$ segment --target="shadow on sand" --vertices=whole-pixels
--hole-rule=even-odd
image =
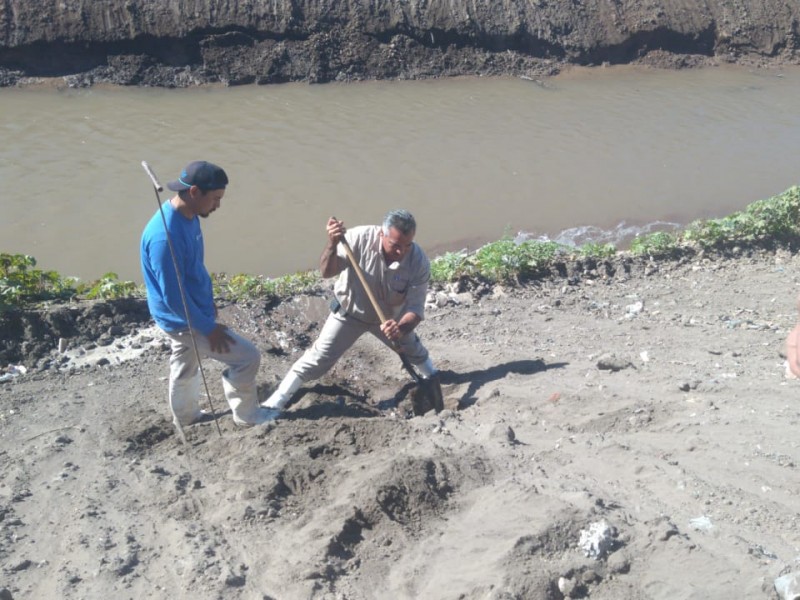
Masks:
[[[343,386],[317,384],[309,388],[302,388],[293,399],[290,406],[295,405],[307,394],[312,393],[331,400],[315,402],[309,406],[294,409],[284,413],[280,418],[285,420],[308,419],[317,419],[327,417],[339,417],[360,418],[382,416],[385,411],[395,409],[404,401],[411,398],[417,386],[412,380],[399,389],[393,397],[371,404],[367,395],[358,394]],[[566,366],[566,362],[546,363],[540,359],[533,360],[519,360],[493,366],[486,369],[463,372],[448,370],[440,370],[438,376],[442,386],[457,386],[468,384],[466,389],[458,399],[458,409],[462,410],[471,406],[477,401],[476,393],[486,384],[503,379],[510,374],[531,375]]]
[[[457,372],[449,370],[441,370],[438,374],[440,382],[443,386],[468,384],[467,388],[458,400],[458,409],[465,409],[477,402],[476,393],[480,388],[491,382],[503,379],[510,374],[531,375],[557,368],[562,368],[568,364],[563,362],[549,364],[540,359],[530,360],[526,359],[514,361],[493,366],[486,369],[466,372]],[[381,402],[376,406],[382,410],[396,407],[401,402],[414,390],[415,384],[411,382],[400,389],[393,398]]]

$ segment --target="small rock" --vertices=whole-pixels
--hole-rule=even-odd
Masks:
[[[615,372],[630,368],[635,366],[628,360],[620,358],[612,354],[608,354],[600,357],[597,363],[597,368],[601,370],[607,370]]]
[[[246,578],[242,575],[237,574],[230,572],[232,573],[228,573],[224,580],[225,585],[229,587],[244,587],[246,583]]]
[[[0,588],[0,600],[13,600],[13,597],[10,591],[6,588]]]
[[[32,566],[33,564],[31,560],[25,559],[17,564],[10,567],[10,571],[17,572],[26,570]]]
[[[560,577],[557,584],[559,591],[563,594],[565,598],[570,598],[576,587],[575,581],[570,578]]]
[[[499,424],[493,427],[491,431],[491,437],[498,440],[502,442],[507,442],[512,444],[516,443],[516,438],[514,430],[510,426]]]
[[[599,582],[601,580],[601,576],[593,569],[588,569],[582,573],[581,578],[582,583],[589,585]]]
[[[462,292],[451,296],[452,301],[458,305],[467,306],[471,306],[474,304],[474,300],[472,294],[468,292]]]
[[[660,524],[655,532],[655,536],[658,541],[665,541],[675,535],[680,534],[677,528],[672,522],[666,521]]]
[[[623,553],[615,552],[608,557],[606,561],[606,566],[611,574],[624,574],[630,572],[630,560]]]

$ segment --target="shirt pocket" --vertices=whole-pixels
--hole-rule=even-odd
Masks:
[[[392,306],[398,306],[404,303],[407,295],[409,284],[409,280],[407,276],[398,273],[396,274],[390,274],[387,289],[388,287],[388,303]]]

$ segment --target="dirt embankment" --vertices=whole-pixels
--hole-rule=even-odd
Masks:
[[[64,77],[69,86],[83,86],[101,83],[178,87],[219,82],[227,84],[435,77],[452,75],[505,74],[534,77],[556,73],[567,64],[640,63],[677,67],[728,62],[781,64],[800,62],[800,5],[777,0],[754,2],[728,0],[688,3],[681,0],[577,0],[571,1],[529,0],[379,0],[371,3],[329,2],[320,0],[265,2],[107,0],[103,2],[8,0],[0,4],[0,85],[16,85],[40,78]]]

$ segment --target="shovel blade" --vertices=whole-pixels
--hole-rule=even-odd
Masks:
[[[434,375],[427,379],[422,379],[419,384],[424,390],[425,395],[429,398],[432,406],[437,414],[444,409],[443,395],[441,386],[438,375]]]
[[[414,380],[416,384],[416,388],[412,392],[412,401],[415,415],[423,415],[432,408],[438,415],[444,408],[443,396],[438,374],[434,374],[431,378],[423,378],[418,374],[409,360],[404,354],[400,353],[401,360],[404,367]]]
[[[420,378],[416,380],[416,385],[410,394],[415,415],[423,415],[432,409],[438,414],[444,407],[443,396],[441,386],[437,375],[427,379]]]

